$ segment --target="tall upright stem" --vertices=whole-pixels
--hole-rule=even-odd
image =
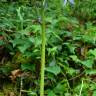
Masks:
[[[45,20],[44,9],[43,6],[41,11],[42,15],[42,18],[41,16],[42,20],[42,34],[41,35],[42,41],[41,54],[41,66],[40,79],[40,96],[44,96],[44,76],[45,62],[45,46],[46,40],[45,33],[46,29],[45,24]]]

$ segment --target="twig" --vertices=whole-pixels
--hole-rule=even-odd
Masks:
[[[81,96],[82,91],[83,87],[83,81],[82,79],[82,83],[80,91],[79,96]]]
[[[26,93],[31,93],[33,95],[37,96],[37,94],[31,91],[23,90],[21,90],[21,92]]]
[[[22,96],[22,95],[23,83],[22,77],[21,75],[20,82],[20,95],[18,96]]]
[[[82,73],[76,76],[69,79],[70,80],[72,80],[77,78],[83,75],[85,71],[82,72]]]

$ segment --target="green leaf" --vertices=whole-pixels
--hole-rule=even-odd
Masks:
[[[90,70],[86,70],[86,74],[91,75],[95,75],[96,74],[96,70],[94,69]]]
[[[49,66],[55,66],[56,62],[55,58],[53,59],[52,60],[49,64]]]
[[[82,61],[82,64],[88,68],[92,68],[93,62],[93,60],[89,59],[90,60]]]
[[[26,42],[26,41],[19,38],[15,38],[17,39],[11,40],[10,41],[13,45],[14,48],[17,44],[18,45],[25,44]]]
[[[45,69],[46,71],[54,74],[54,75],[58,75],[61,71],[61,68],[60,67],[56,65],[57,66],[52,66],[48,67]]]
[[[96,91],[94,91],[92,96],[96,96]]]
[[[6,43],[2,40],[0,40],[0,46],[4,45]]]
[[[80,62],[80,61],[76,55],[72,55],[69,57],[73,59],[72,60],[76,62]]]
[[[63,93],[66,89],[66,84],[64,83],[58,83],[56,87],[54,89],[55,93],[57,93],[62,94],[61,96],[64,94]]]
[[[20,46],[17,48],[21,51],[20,52],[24,53],[31,45],[30,43],[26,43],[26,44]]]
[[[37,47],[41,45],[41,38],[39,37],[37,37],[33,40],[35,41],[34,44],[35,42],[35,47]]]
[[[93,50],[89,50],[88,54],[89,52],[89,55],[92,55],[96,57],[96,48]]]
[[[0,70],[3,74],[7,75],[11,72],[12,68],[11,66],[7,65],[5,66],[0,68]]]
[[[53,55],[54,56],[57,52],[57,46],[52,47],[54,48],[48,48],[48,55]]]
[[[35,42],[34,37],[32,37],[28,38],[29,41],[33,43]]]
[[[49,91],[48,94],[48,96],[56,96],[54,92],[53,91]]]
[[[24,71],[29,71],[27,70],[31,71],[35,70],[35,68],[34,64],[21,64],[21,69]]]
[[[67,71],[67,73],[71,75],[72,76],[74,76],[76,74],[76,70],[75,70],[72,68],[68,68]]]

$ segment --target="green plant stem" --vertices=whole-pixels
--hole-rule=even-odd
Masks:
[[[41,76],[40,81],[40,96],[44,96],[44,76],[45,62],[45,44],[46,40],[44,39],[46,39],[45,34],[46,29],[45,24],[45,20],[44,9],[43,7],[41,11],[42,13],[42,34],[41,35],[42,41],[41,54],[41,67],[40,78]]]
[[[79,96],[81,96],[81,94],[83,87],[84,83],[83,85],[83,81],[82,79],[82,83],[80,91]]]

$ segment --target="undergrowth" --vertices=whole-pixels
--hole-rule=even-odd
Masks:
[[[46,61],[44,81],[45,81],[44,86],[44,96],[96,96],[96,19],[96,7],[95,9],[96,1],[94,0],[75,0],[75,5],[72,5],[68,2],[65,7],[64,0],[46,0],[44,7],[45,11],[45,15],[46,17],[44,22],[46,22],[44,26],[46,27],[46,36],[45,61]],[[42,29],[41,27],[43,22],[41,15],[42,11],[41,10],[42,5],[40,0],[30,0],[19,2],[19,0],[17,2],[8,0],[1,0],[0,3],[0,91],[1,96],[7,96],[9,94],[14,94],[15,96],[19,96],[21,93],[21,96],[40,96],[40,81],[41,47],[42,43],[41,36]],[[12,96],[14,95],[9,95]]]

